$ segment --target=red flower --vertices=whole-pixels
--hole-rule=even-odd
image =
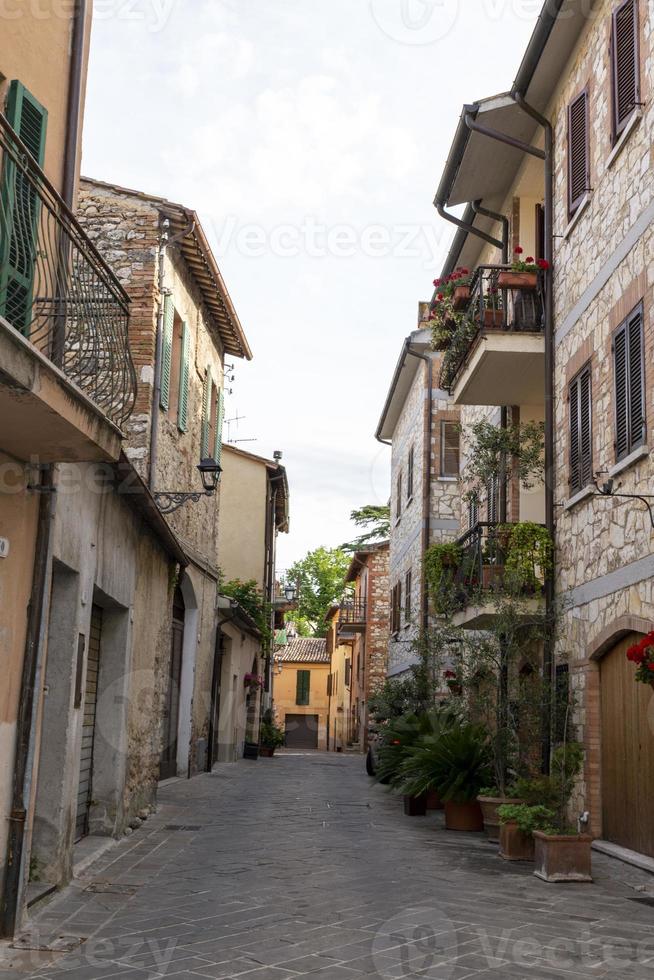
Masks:
[[[444,678],[449,679],[457,678],[456,677],[456,673],[450,670],[446,670],[444,673]]]
[[[641,643],[633,645],[628,649],[626,655],[628,660],[639,665],[642,664],[645,659],[645,650],[641,648],[642,640]]]
[[[464,268],[461,270],[463,275],[465,276],[469,275],[469,269],[465,268]]]
[[[514,254],[519,255],[523,254],[524,249],[519,245],[514,248]]]
[[[433,283],[434,287],[438,288],[441,284],[441,280],[440,278],[436,278]]]
[[[535,263],[534,262],[534,258],[532,256],[528,256],[526,259],[526,263],[531,264]]]
[[[648,670],[652,672],[654,672],[654,662],[648,664]]]
[[[542,270],[546,270],[550,268],[550,264],[547,260],[540,258],[542,259],[538,259],[536,263],[538,267]]]
[[[442,293],[438,293],[436,298],[437,298],[438,301],[442,301],[444,298],[444,294]]]

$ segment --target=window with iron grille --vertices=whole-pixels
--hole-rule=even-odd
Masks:
[[[569,217],[573,215],[589,191],[590,185],[589,119],[588,102],[588,91],[584,90],[568,107],[568,205]]]
[[[626,0],[615,8],[612,17],[611,56],[613,124],[613,138],[615,142],[628,123],[640,100],[640,75],[638,5],[637,0]]]
[[[643,323],[643,308],[641,303],[627,318],[614,334],[613,344],[614,392],[615,437],[615,451],[616,461],[621,460],[639,446],[644,444],[646,434]]]
[[[459,449],[460,439],[459,424],[455,421],[441,420],[440,443],[441,448],[440,457],[440,475],[443,477],[459,477]]]
[[[415,454],[414,447],[410,448],[408,457],[407,478],[407,488],[406,492],[407,496],[407,503],[412,500],[414,492],[414,466]]]
[[[408,570],[405,575],[405,589],[404,614],[405,624],[410,624],[412,617],[412,570]]]
[[[593,474],[592,459],[592,400],[591,367],[588,363],[570,383],[569,390],[570,456],[569,461],[569,483],[571,496],[579,492],[591,482]]]

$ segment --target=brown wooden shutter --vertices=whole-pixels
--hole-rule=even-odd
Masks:
[[[570,474],[569,481],[571,494],[577,493],[592,481],[592,421],[590,364],[580,372],[571,384],[569,390],[570,440]]]
[[[643,323],[643,310],[641,305],[633,311],[615,334],[613,344],[615,415],[615,440],[616,460],[622,459],[637,447],[644,443],[646,434]]]
[[[619,136],[632,114],[640,98],[639,71],[638,14],[638,6],[636,0],[626,0],[613,11],[611,52],[614,140]]]
[[[453,476],[455,477],[459,475],[459,426],[457,422],[453,421],[441,421],[441,476]]]
[[[588,92],[584,91],[568,106],[568,203],[569,215],[573,214],[587,193],[590,185],[589,162],[589,128],[588,105]]]

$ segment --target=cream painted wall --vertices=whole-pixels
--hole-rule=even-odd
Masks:
[[[218,541],[218,563],[227,581],[238,578],[244,581],[254,579],[263,589],[265,566],[265,542],[267,475],[266,465],[233,451],[229,446],[225,446],[223,454],[223,472],[221,476],[220,507]]]

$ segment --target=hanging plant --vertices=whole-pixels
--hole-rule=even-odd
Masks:
[[[440,614],[444,614],[450,611],[456,599],[456,584],[457,572],[461,563],[463,555],[461,546],[455,542],[444,542],[430,546],[425,552],[424,557],[425,575],[429,591],[436,610]]]
[[[654,630],[646,635],[636,644],[630,646],[626,652],[627,659],[631,662],[637,665],[635,677],[636,681],[654,686]]]
[[[544,526],[530,522],[522,522],[512,525],[505,525],[500,530],[500,534],[506,534],[505,582],[510,591],[517,593],[539,591],[553,568],[553,545],[551,536]]]

